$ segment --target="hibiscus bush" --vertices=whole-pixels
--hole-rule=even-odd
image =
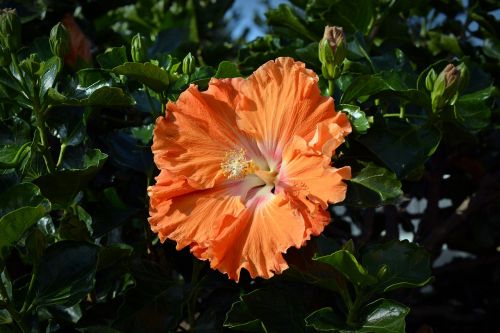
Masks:
[[[0,32],[0,332],[82,332],[95,333],[136,332],[494,332],[500,304],[500,121],[498,83],[500,71],[500,14],[497,0],[442,1],[368,0],[291,0],[282,4],[261,2],[266,14],[253,18],[263,35],[249,39],[250,30],[233,31],[251,14],[229,0],[48,1],[7,0],[1,3]]]

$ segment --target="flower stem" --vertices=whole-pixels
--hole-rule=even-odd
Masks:
[[[40,135],[40,143],[42,147],[42,153],[48,172],[51,173],[55,170],[55,168],[53,160],[49,150],[49,144],[47,135],[46,131],[45,122],[43,115],[43,110],[41,110],[39,104],[38,97],[34,96],[34,112],[36,120],[36,126]]]
[[[349,326],[353,326],[352,327],[357,325],[358,313],[359,309],[361,306],[363,301],[361,296],[357,294],[354,302],[351,306],[348,311],[346,322]]]
[[[329,96],[333,97],[334,95],[334,80],[328,80],[328,92]]]
[[[395,117],[402,118],[406,117],[407,118],[425,119],[429,119],[428,118],[427,116],[408,114],[394,113],[390,113],[382,115],[384,118]]]
[[[56,170],[57,169],[61,166],[63,160],[64,154],[67,148],[67,145],[64,143],[61,144],[61,145],[59,154],[56,166]]]

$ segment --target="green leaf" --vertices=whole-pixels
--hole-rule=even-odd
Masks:
[[[229,78],[240,77],[242,76],[240,72],[239,71],[238,67],[235,63],[228,61],[222,61],[219,65],[216,74],[213,76],[216,78]]]
[[[368,119],[366,116],[365,112],[361,111],[360,106],[345,104],[341,104],[336,107],[337,111],[343,112],[347,114],[353,128],[355,132],[361,134],[365,134],[370,127],[370,124]]]
[[[325,20],[328,24],[332,24],[343,27],[346,32],[354,33],[359,31],[365,34],[369,31],[372,23],[374,14],[373,3],[371,0],[361,0],[356,2],[348,0],[329,1],[319,0],[314,0],[309,2],[306,11],[311,14],[316,14]]]
[[[145,261],[136,262],[132,268],[132,274],[135,280],[135,287],[126,293],[122,304],[118,310],[118,315],[113,325],[114,328],[128,332],[146,333],[151,332],[172,332],[177,327],[182,316],[182,310],[184,306],[184,284],[182,279],[173,279],[171,271],[153,262]]]
[[[315,311],[305,318],[306,326],[313,327],[316,331],[323,332],[342,332],[346,326],[343,318],[339,317],[337,313],[330,307],[326,307]]]
[[[2,235],[0,238],[0,259],[5,258],[8,253],[9,248],[13,246],[23,236],[25,232],[41,218],[49,212],[51,207],[50,202],[42,196],[39,188],[32,184],[28,183],[24,183],[12,187],[0,195],[0,230],[2,230]]]
[[[46,121],[52,135],[60,139],[61,143],[67,146],[74,146],[79,144],[84,140],[85,136],[84,111],[82,108],[70,107],[65,107],[64,109],[58,108],[54,108],[48,111],[48,115]]]
[[[125,94],[122,89],[116,87],[112,87],[98,83],[85,88],[75,88],[75,90],[63,94],[52,88],[47,92],[52,104],[57,105],[91,106],[129,106],[134,104],[135,102],[132,97]]]
[[[3,309],[0,309],[0,325],[5,325],[10,324],[13,322],[12,318],[7,310]],[[6,333],[11,331],[6,328]],[[3,330],[3,327],[2,328]]]
[[[500,41],[496,39],[490,38],[488,38],[484,40],[483,49],[484,54],[490,57],[495,59],[500,60]]]
[[[363,333],[405,333],[405,318],[410,310],[408,307],[391,300],[384,299],[380,299],[368,305],[363,309],[362,319],[363,317],[363,326],[356,332]]]
[[[353,254],[346,250],[340,250],[328,255],[315,258],[313,260],[321,262],[332,266],[354,284],[362,286],[367,285],[373,284],[377,281],[375,277],[371,276],[361,265],[357,260]]]
[[[95,174],[104,164],[108,156],[97,149],[94,149],[87,152],[80,164],[67,169],[39,177],[34,181],[40,188],[45,196],[50,199],[52,203],[65,207],[70,204],[77,193],[86,186],[87,182],[91,180]]]
[[[435,31],[428,31],[428,37],[429,37],[428,41],[427,46],[432,55],[437,55],[441,52],[445,51],[454,54],[458,56],[462,55],[463,53],[461,49],[456,36],[452,34],[445,34]]]
[[[416,89],[408,88],[413,84],[413,80],[407,73],[400,71],[386,71],[371,75],[362,75],[357,77],[347,88],[341,98],[341,103],[348,103],[354,101],[358,98],[366,96],[371,96],[384,91],[391,91],[396,93],[400,97],[410,101],[415,104],[428,108],[430,108],[430,99],[426,94]]]
[[[401,188],[401,183],[393,172],[391,172],[385,168],[378,166],[372,162],[364,163],[364,168],[348,182],[350,183],[346,200],[346,203],[358,206],[377,206],[390,203],[395,201],[403,195]]]
[[[456,120],[466,129],[474,133],[486,127],[490,124],[491,113],[492,113],[491,109],[485,102],[491,97],[498,94],[497,89],[493,86],[462,96],[456,102],[454,107]]]
[[[304,319],[305,315],[306,301],[301,299],[301,295],[291,289],[284,289],[277,286],[271,288],[255,290],[245,295],[241,296],[241,300],[233,304],[226,317],[224,324],[225,327],[235,330],[249,332],[287,332],[292,333],[305,331],[305,324]]]
[[[432,125],[423,125],[421,126],[409,124],[405,122],[392,119],[385,124],[381,121],[376,122],[377,126],[373,126],[367,134],[356,139],[360,142],[372,152],[388,167],[395,172],[399,178],[403,178],[416,168],[421,167],[436,150],[441,140],[441,131],[436,127]]]
[[[215,71],[212,67],[208,66],[204,66],[202,67],[198,67],[196,68],[194,73],[189,77],[189,82],[198,85],[200,89],[206,89],[207,86],[209,81],[210,81],[211,77],[215,75]]]
[[[78,83],[80,87],[88,88],[94,86],[101,84],[106,85],[111,84],[113,81],[111,76],[109,72],[100,69],[90,68],[87,68],[80,70],[76,73],[78,78]]]
[[[75,241],[62,241],[49,246],[46,250],[40,261],[40,263],[35,272],[32,304],[36,307],[58,304],[68,307],[79,303],[93,288],[99,250],[99,247],[93,244]]]
[[[150,88],[157,92],[162,92],[168,89],[170,80],[168,72],[157,66],[149,62],[145,63],[140,63],[128,62],[116,67],[111,70],[116,74],[124,75],[128,77],[136,80],[144,84]]]
[[[107,50],[103,53],[96,56],[96,60],[103,69],[112,69],[123,64],[128,60],[125,46],[121,46],[119,47],[113,47]]]
[[[294,32],[314,42],[319,40],[320,38],[310,31],[308,29],[299,18],[293,11],[291,7],[285,4],[280,4],[277,8],[269,10],[266,14],[267,21],[269,25],[276,26],[284,27],[289,29]]]
[[[423,248],[406,240],[400,241],[393,240],[384,244],[369,247],[362,257],[362,264],[367,270],[371,274],[378,277],[379,281],[371,287],[378,292],[386,292],[395,289],[413,287],[420,287],[425,285],[432,279],[430,267],[430,256]],[[382,268],[385,264],[386,268]]]
[[[62,67],[62,63],[60,58],[55,56],[41,64],[40,73],[41,71],[40,80],[40,98],[43,100],[45,96],[49,89],[54,87],[55,81],[59,72]]]
[[[29,153],[31,142],[27,142],[22,145],[7,145],[0,147],[0,169],[5,169],[14,168],[18,166]]]

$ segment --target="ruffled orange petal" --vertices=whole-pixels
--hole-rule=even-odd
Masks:
[[[168,238],[177,242],[177,249],[181,249],[187,245],[204,247],[210,240],[218,236],[220,227],[225,224],[225,220],[233,220],[246,209],[243,200],[250,189],[261,183],[257,178],[242,181],[228,181],[216,188],[199,190],[191,186],[185,177],[179,177],[171,181],[159,182],[149,189],[150,201],[150,215],[149,222],[153,231],[158,233],[160,240],[163,241]]]
[[[216,182],[225,180],[220,167],[221,162],[228,151],[242,148],[250,155],[259,155],[256,145],[248,139],[246,135],[237,129],[236,122],[235,105],[238,101],[238,93],[236,89],[240,84],[242,79],[226,79],[222,80],[212,79],[206,92],[200,92],[196,86],[192,85],[181,95],[176,103],[169,102],[167,106],[167,116],[158,118],[156,123],[152,148],[155,162],[159,169],[166,169],[173,174],[184,176],[206,188],[212,187]]]
[[[290,192],[307,205],[311,203],[319,204],[323,209],[327,209],[328,203],[336,203],[344,200],[347,187],[343,180],[351,178],[350,167],[346,167],[338,169],[329,166],[330,162],[330,158],[324,155],[318,155],[311,149],[303,138],[295,136],[285,148],[282,161],[277,189]]]
[[[270,278],[276,273],[280,273],[288,267],[282,255],[292,246],[299,247],[304,243],[305,225],[303,215],[284,194],[276,195],[268,192],[259,197],[256,202],[222,230],[220,236],[213,240],[211,246],[205,254],[205,257],[210,259],[211,267],[217,269],[226,274],[232,279],[238,281],[241,269],[245,268],[250,274],[252,278],[259,277]]]
[[[239,128],[255,137],[261,150],[268,160],[275,160],[280,158],[286,143],[292,139],[294,135],[302,136],[308,140],[312,139],[315,134],[317,125],[325,121],[327,126],[331,123],[335,123],[346,132],[350,132],[350,126],[346,116],[340,113],[335,113],[333,99],[329,97],[321,96],[317,83],[319,79],[314,72],[306,68],[302,62],[297,62],[290,58],[279,58],[274,61],[270,61],[258,68],[248,79],[241,83],[240,91],[242,96],[238,105],[237,111],[239,118],[237,122]]]

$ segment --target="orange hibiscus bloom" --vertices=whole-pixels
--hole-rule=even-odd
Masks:
[[[166,116],[157,118],[152,149],[155,162],[160,170],[156,185],[150,187],[150,224],[153,231],[158,233],[160,240],[171,239],[177,242],[177,250],[188,246],[196,257],[209,260],[212,268],[217,269],[237,281],[243,267],[254,277],[269,278],[289,267],[282,255],[292,246],[299,248],[313,235],[319,235],[330,220],[326,205],[344,200],[346,189],[343,179],[350,179],[350,167],[336,169],[331,166],[332,154],[352,129],[347,118],[343,113],[334,112],[333,98],[321,96],[317,83],[319,78],[302,63],[289,58],[279,58],[263,65],[246,79],[211,79],[208,90],[201,93],[194,84],[180,95],[176,103],[168,102]]]

